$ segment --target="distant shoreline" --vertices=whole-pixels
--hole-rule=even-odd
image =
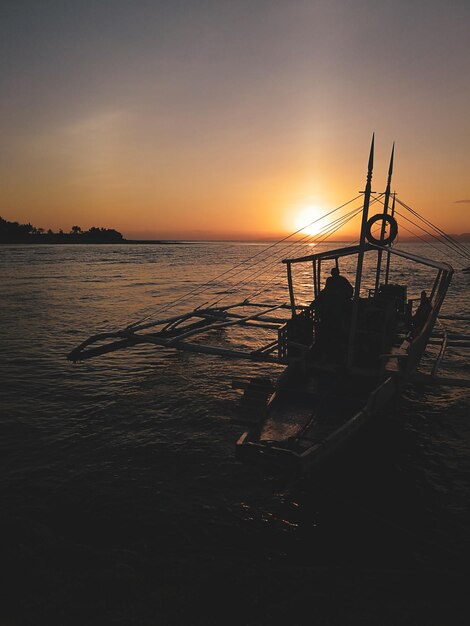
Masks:
[[[0,241],[0,245],[48,245],[107,245],[105,246],[114,245],[127,245],[142,244],[146,245],[150,244],[159,245],[182,245],[194,243],[203,243],[205,242],[191,241],[165,240],[127,240],[125,239],[117,241],[94,241],[90,240],[86,241],[51,241],[37,239],[33,240],[3,241]]]
[[[0,245],[20,245],[24,244],[57,245],[81,244],[106,245],[114,244],[125,245],[187,245],[217,243],[264,244],[273,244],[290,238],[290,243],[315,244],[315,235],[299,235],[299,231],[291,235],[280,234],[276,236],[245,239],[158,239],[126,239],[118,230],[93,226],[87,230],[83,230],[78,225],[74,225],[69,232],[55,232],[50,229],[46,232],[44,228],[37,228],[31,224],[20,224],[16,222],[12,222],[0,217]],[[439,237],[423,236],[425,237],[401,237],[401,243],[416,243],[423,242],[428,243]],[[465,232],[458,235],[449,233],[447,237],[462,243],[470,243],[470,232]],[[329,243],[336,244],[351,243],[355,238],[338,239],[329,239]],[[299,237],[294,239],[293,235]]]
[[[28,240],[4,241],[0,241],[0,246],[27,245],[96,245],[183,245],[228,243],[233,244],[273,244],[277,242],[277,239],[261,239],[257,240],[245,239],[240,239],[232,240],[228,239],[212,240],[156,240],[124,239],[116,241],[103,241],[95,240],[81,241],[47,240],[43,240],[39,237],[35,237]],[[402,238],[400,244],[406,244],[432,243],[433,239]],[[470,243],[470,237],[466,236],[453,235],[453,238],[462,243]],[[339,240],[329,240],[328,243],[335,244],[351,243],[354,239],[343,239]],[[292,240],[291,244],[298,243],[302,245],[315,244],[315,242],[307,242],[300,240]]]

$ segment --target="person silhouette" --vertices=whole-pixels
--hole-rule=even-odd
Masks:
[[[351,308],[351,300],[354,290],[347,278],[341,275],[338,267],[333,267],[325,283],[325,288],[321,291],[317,300],[317,307],[319,322],[318,331],[319,347],[324,356],[327,355],[328,359],[335,360],[340,359],[343,349],[342,347],[347,338]]]
[[[425,291],[423,290],[420,297],[420,303],[413,317],[412,322],[411,339],[415,338],[420,332],[423,328],[431,312],[432,308],[432,304]]]
[[[353,287],[347,278],[340,274],[339,268],[333,267],[330,272],[331,276],[327,278],[325,285],[325,293],[339,301],[350,301],[353,295]]]

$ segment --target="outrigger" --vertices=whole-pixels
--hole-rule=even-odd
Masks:
[[[359,244],[282,260],[287,270],[289,302],[260,302],[247,298],[231,304],[205,303],[186,312],[149,320],[145,318],[121,330],[94,335],[70,352],[68,359],[74,362],[141,344],[149,344],[191,352],[286,365],[285,369],[275,384],[265,379],[235,382],[234,387],[244,388],[246,405],[254,400],[254,409],[247,412],[251,426],[236,443],[237,457],[250,461],[263,461],[304,470],[320,464],[385,407],[404,381],[412,378],[428,344],[436,335],[434,329],[454,271],[448,263],[418,256],[392,246],[398,233],[396,203],[406,207],[391,191],[394,154],[392,150],[385,193],[375,196],[371,190],[374,155],[374,136],[370,150],[366,183],[361,207],[331,223],[324,232],[331,234],[356,215],[362,215]],[[391,265],[395,259],[433,273],[428,292],[422,293],[419,306],[408,296],[407,285],[390,282]],[[255,349],[201,342],[201,337],[217,330],[241,326],[263,337],[264,343]],[[311,268],[312,288],[310,304],[298,304],[292,269],[305,266]],[[445,331],[440,339],[441,349],[433,371],[434,377],[447,345],[453,341],[468,346],[469,336],[455,334],[450,341]],[[352,287],[340,273],[340,261],[356,257],[355,283]],[[333,276],[322,289],[322,272],[327,261],[334,264]],[[371,285],[365,285],[364,262],[372,258],[373,266]],[[377,201],[383,204],[383,212],[369,217],[369,207]],[[208,281],[197,293],[205,292],[214,281]],[[375,238],[373,229],[378,227],[381,233]],[[274,334],[266,343],[268,332]]]

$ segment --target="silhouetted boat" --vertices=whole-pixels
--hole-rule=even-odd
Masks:
[[[289,465],[304,470],[323,461],[384,408],[396,393],[401,382],[413,374],[427,346],[453,274],[453,268],[448,264],[420,257],[391,247],[398,231],[393,204],[391,214],[388,213],[393,162],[392,149],[387,186],[384,196],[384,212],[368,219],[373,165],[373,141],[370,153],[359,244],[298,258],[286,259],[292,317],[279,332],[281,353],[290,363],[270,396],[264,418],[240,438],[237,444],[238,457],[244,459],[263,459]],[[413,301],[407,299],[407,284],[389,284],[390,262],[394,255],[411,262],[414,272],[420,265],[437,270],[430,296],[423,295],[424,305],[412,316]],[[326,302],[327,288],[320,290],[322,262],[335,262],[338,269],[340,260],[353,255],[357,257],[354,295],[351,302],[335,298],[331,306]],[[305,262],[312,266],[314,295],[313,303],[299,312],[296,306],[291,267]],[[364,256],[378,255],[374,283],[362,296]],[[372,233],[372,227],[377,222],[381,223],[379,240]],[[385,269],[381,267],[384,253],[386,257]],[[385,237],[387,224],[391,232]]]
[[[395,218],[395,195],[391,191],[394,150],[391,155],[386,191],[373,199],[383,204],[383,212],[369,218],[374,147],[372,138],[366,185],[363,195],[361,230],[358,244],[284,260],[286,266],[290,303],[265,303],[247,300],[224,306],[198,307],[186,313],[150,321],[146,318],[119,331],[94,335],[67,355],[70,360],[77,361],[127,347],[145,343],[199,353],[285,364],[286,369],[274,385],[262,378],[235,384],[245,390],[244,399],[251,426],[239,439],[235,449],[240,460],[265,461],[304,470],[322,462],[383,409],[397,392],[402,381],[412,378],[430,339],[453,274],[453,269],[449,264],[415,255],[392,246],[399,229]],[[255,350],[240,349],[188,340],[192,336],[238,325],[276,331],[273,340]],[[396,257],[410,264],[410,271],[417,272],[424,267],[435,272],[430,294],[423,295],[417,311],[413,311],[413,300],[408,298],[408,284],[390,284],[390,265]],[[297,305],[292,267],[307,263],[312,269],[313,297],[310,305]],[[341,261],[347,257],[356,257],[356,272],[354,288],[338,277]],[[365,285],[363,274],[364,258],[371,255],[376,257],[373,285]],[[326,262],[334,263],[337,269],[329,287],[322,289],[322,270]],[[434,377],[447,344],[447,336],[443,334],[440,353],[433,371]],[[287,310],[291,312],[288,319],[278,316]],[[378,226],[381,233],[376,238],[372,230]],[[469,337],[460,337],[465,343]]]

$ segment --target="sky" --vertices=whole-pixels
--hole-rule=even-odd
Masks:
[[[68,232],[72,225],[114,227],[129,238],[230,239],[272,237],[288,233],[357,195],[364,187],[371,132],[377,136],[373,191],[384,191],[391,144],[397,142],[393,187],[402,199],[450,233],[470,232],[470,2],[466,0],[394,0],[185,0],[45,0],[39,1],[3,0],[0,5],[0,215],[7,219]]]

